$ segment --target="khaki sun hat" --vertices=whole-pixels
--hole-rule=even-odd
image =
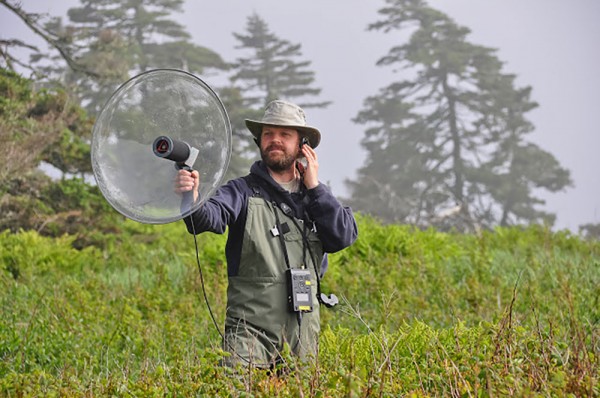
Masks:
[[[300,134],[307,137],[312,148],[316,148],[319,144],[321,139],[321,135],[318,129],[307,125],[304,111],[298,106],[292,103],[281,100],[273,100],[267,106],[263,118],[259,121],[245,119],[245,123],[247,127],[254,136],[259,139],[262,132],[262,127],[265,125],[294,128],[298,130]]]

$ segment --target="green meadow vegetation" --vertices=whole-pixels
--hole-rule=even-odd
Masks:
[[[330,256],[330,267],[323,282],[323,291],[336,293],[342,303],[333,309],[323,309],[319,357],[301,364],[285,352],[289,365],[275,372],[221,367],[221,337],[212,322],[202,291],[202,283],[220,329],[223,323],[227,280],[224,259],[225,237],[207,233],[197,237],[202,278],[197,265],[194,239],[181,223],[153,226],[120,219],[111,232],[85,231],[54,237],[31,231],[0,231],[0,395],[7,397],[121,396],[339,397],[451,396],[456,397],[538,396],[600,396],[600,242],[537,226],[525,228],[501,228],[476,235],[456,234],[381,223],[367,216],[358,216],[360,238],[351,248]]]

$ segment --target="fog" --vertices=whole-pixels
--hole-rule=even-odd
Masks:
[[[471,29],[470,42],[498,49],[497,57],[506,64],[503,72],[516,74],[518,87],[533,86],[532,99],[539,103],[539,107],[527,114],[535,129],[528,139],[555,156],[565,168],[569,169],[575,186],[559,193],[539,193],[547,202],[543,209],[557,214],[556,228],[576,231],[582,223],[600,223],[600,156],[596,156],[600,143],[600,136],[596,122],[600,106],[600,24],[596,21],[600,13],[600,3],[596,0],[451,0],[430,0],[429,5],[446,13],[460,25]],[[318,150],[321,180],[328,182],[339,197],[348,195],[343,180],[354,178],[366,155],[359,145],[365,128],[351,122],[361,108],[363,100],[394,80],[400,80],[399,72],[375,66],[376,61],[404,39],[399,33],[388,34],[366,31],[367,25],[378,20],[377,10],[386,4],[381,0],[308,0],[292,2],[269,0],[225,0],[206,2],[187,0],[184,13],[172,16],[186,26],[196,44],[211,48],[229,62],[241,55],[232,32],[244,33],[248,16],[255,12],[268,23],[270,30],[281,39],[302,44],[302,59],[312,61],[311,68],[316,74],[316,86],[323,89],[320,100],[330,100],[334,103],[325,110],[308,110],[308,122],[321,130],[323,138]],[[0,6],[0,39],[17,38],[44,47],[41,41],[14,15]],[[51,3],[44,0],[23,0],[22,7],[29,12],[47,12],[52,15],[65,15],[67,9],[78,5],[78,1],[72,0]],[[200,76],[210,85],[218,85],[225,77],[217,75]]]

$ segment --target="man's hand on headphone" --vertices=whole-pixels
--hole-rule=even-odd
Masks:
[[[316,188],[319,184],[318,175],[318,171],[319,165],[317,155],[313,148],[308,145],[303,145],[301,149],[302,153],[305,158],[307,162],[306,168],[302,163],[299,163],[299,169],[303,176],[303,182],[307,189],[312,189]]]

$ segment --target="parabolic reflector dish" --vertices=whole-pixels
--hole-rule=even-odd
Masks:
[[[100,190],[108,202],[123,215],[138,222],[153,224],[164,224],[182,219],[200,207],[205,200],[209,198],[220,184],[227,169],[231,153],[231,126],[224,106],[214,91],[202,80],[187,72],[171,69],[156,69],[137,75],[119,87],[104,106],[93,127],[91,153],[93,172]],[[200,173],[199,199],[192,204],[189,193],[182,195],[174,191],[174,183],[178,168],[194,168]],[[168,158],[169,144],[175,147],[174,153],[190,153],[188,161],[179,163]]]

